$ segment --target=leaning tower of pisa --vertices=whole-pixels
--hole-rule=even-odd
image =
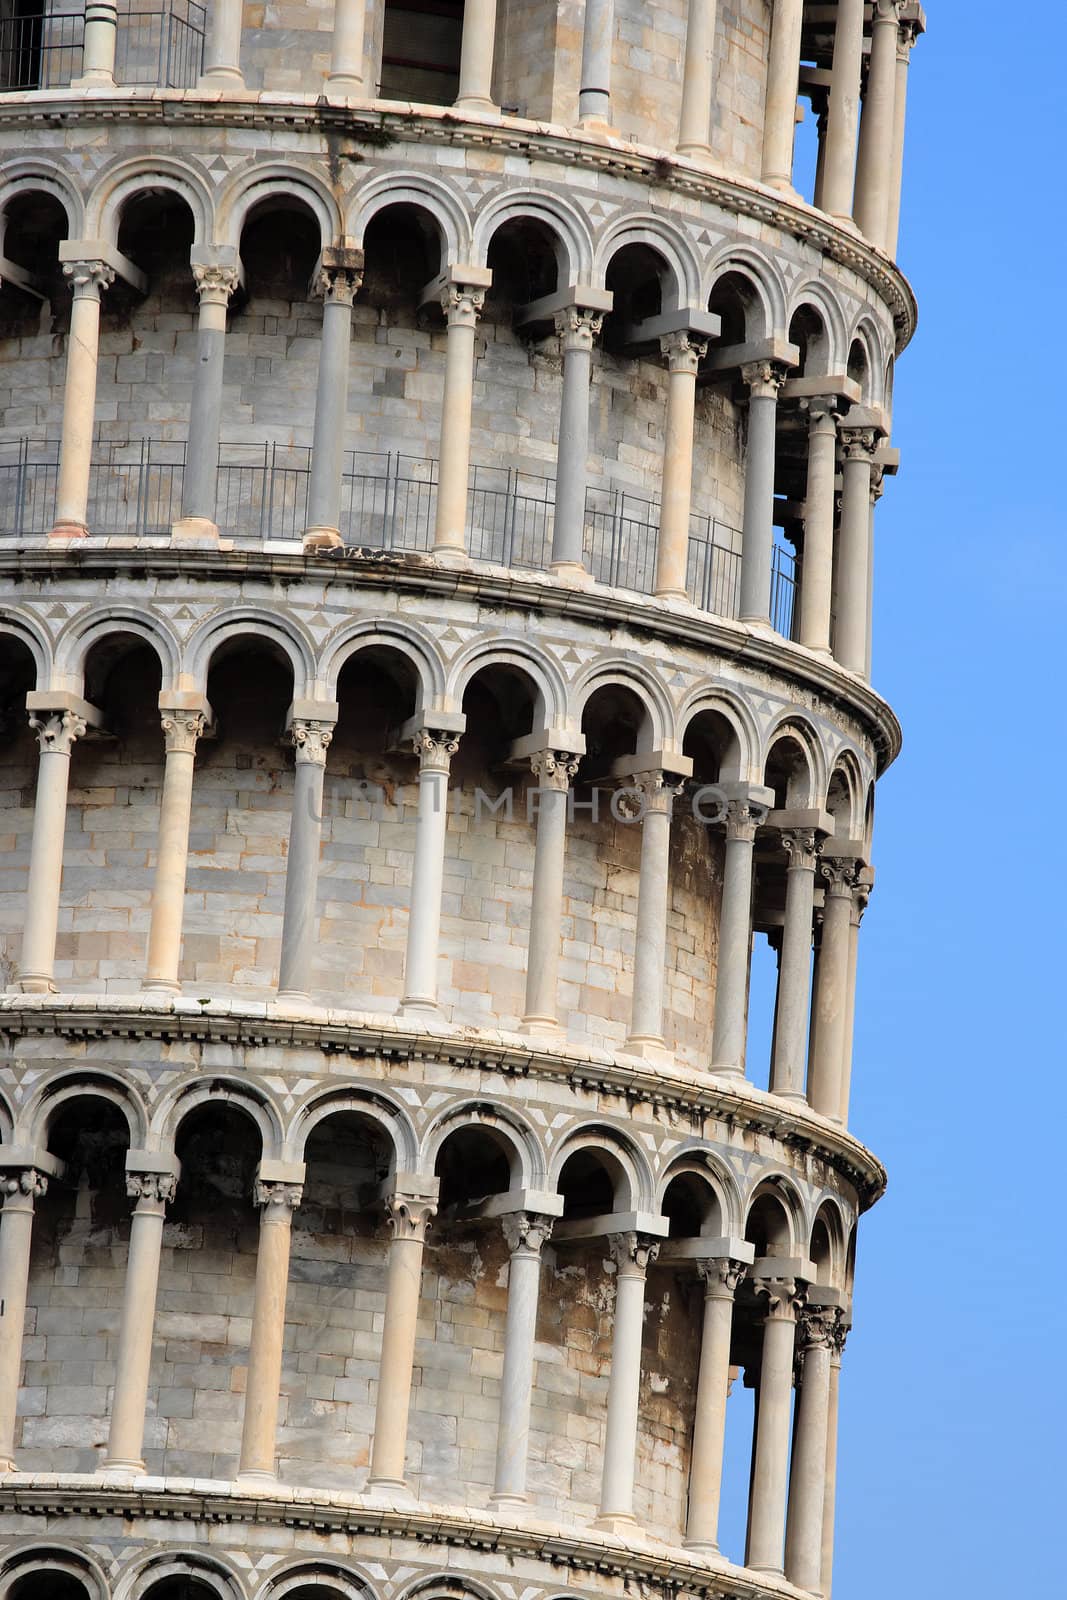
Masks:
[[[0,42],[0,1600],[779,1600],[831,1594],[838,1413],[859,1217],[883,1192],[884,1170],[848,1127],[860,925],[872,887],[873,787],[899,748],[899,725],[870,683],[874,505],[892,473],[892,370],[916,323],[913,295],[895,265],[909,52],[925,21],[915,0],[207,0],[1,0]]]

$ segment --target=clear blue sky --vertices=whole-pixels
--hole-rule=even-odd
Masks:
[[[920,332],[897,369],[895,434],[903,469],[881,503],[878,525],[875,680],[905,724],[905,753],[879,787],[875,858],[879,882],[864,925],[853,1127],[888,1164],[890,1192],[861,1225],[855,1327],[845,1354],[835,1600],[992,1600],[1023,1593],[1062,1594],[1067,1436],[1067,1275],[1062,1258],[1066,1105],[1063,1024],[1066,833],[1059,824],[1065,788],[1065,722],[1067,374],[1061,343],[1067,284],[1064,104],[1054,100],[1067,56],[1067,6],[1048,0],[1017,6],[928,0],[930,31],[913,52],[901,262],[919,293]]]

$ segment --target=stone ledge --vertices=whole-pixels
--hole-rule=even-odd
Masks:
[[[652,1064],[624,1054],[541,1045],[524,1035],[424,1023],[414,1026],[387,1015],[263,1001],[213,1000],[204,1005],[192,998],[157,995],[0,994],[0,1034],[30,1036],[152,1038],[314,1048],[354,1056],[431,1058],[454,1066],[495,1069],[515,1076],[562,1080],[580,1087],[603,1088],[631,1101],[713,1115],[733,1127],[762,1133],[797,1151],[818,1155],[857,1188],[861,1211],[869,1209],[884,1193],[887,1181],[884,1167],[858,1139],[798,1102],[784,1102],[752,1086],[665,1063]]]

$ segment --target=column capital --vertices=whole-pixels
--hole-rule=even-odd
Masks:
[[[178,1179],[175,1174],[162,1172],[157,1170],[147,1171],[128,1170],[126,1174],[126,1195],[140,1204],[145,1203],[165,1206],[174,1201]]]
[[[871,11],[872,27],[883,25],[890,25],[899,26],[903,9],[903,0],[872,0]]]
[[[661,1244],[661,1240],[633,1231],[624,1231],[609,1235],[608,1240],[610,1254],[615,1262],[618,1274],[644,1277],[646,1271],[657,1259]]]
[[[517,1253],[533,1256],[538,1256],[551,1235],[555,1219],[550,1216],[533,1212],[521,1211],[505,1215],[501,1219],[502,1230],[509,1252],[513,1255]]]
[[[859,865],[855,858],[820,855],[817,874],[826,882],[828,898],[851,899],[858,873]]]
[[[897,40],[897,62],[905,66],[909,65],[911,52],[919,36],[926,30],[921,22],[916,18],[904,17],[899,24]]]
[[[855,883],[852,889],[852,905],[851,922],[858,928],[866,911],[874,885],[871,869],[867,868],[859,872]]]
[[[452,758],[459,748],[459,733],[453,730],[438,728],[429,723],[414,733],[412,737],[413,749],[419,760],[421,770],[436,770],[448,772]]]
[[[572,751],[560,749],[546,749],[532,753],[530,759],[531,770],[540,788],[565,793],[569,790],[580,764],[580,757]]]
[[[704,1282],[706,1298],[732,1300],[739,1284],[747,1270],[748,1263],[729,1257],[717,1257],[697,1261],[697,1273]]]
[[[334,734],[335,722],[325,719],[300,718],[293,721],[287,733],[294,748],[297,763],[325,767],[328,749]]]
[[[103,291],[114,283],[116,275],[115,268],[102,259],[68,260],[62,263],[63,276],[70,281],[75,298],[89,298],[98,299]]]
[[[818,830],[812,827],[786,827],[781,830],[780,842],[788,857],[788,870],[802,870],[814,873],[820,849]]]
[[[749,798],[732,798],[727,803],[725,821],[726,840],[741,840],[753,844],[758,829],[766,820],[770,809],[768,805]]]
[[[621,805],[619,809],[623,811],[631,811],[634,817],[656,814],[671,814],[674,799],[682,793],[685,786],[685,778],[665,769],[651,769],[633,773],[624,781],[623,793],[631,792],[637,798]]]
[[[207,722],[204,712],[175,707],[162,707],[160,714],[166,754],[177,753],[194,754],[199,740],[204,734]]]
[[[41,752],[56,752],[69,755],[74,743],[87,732],[87,723],[76,711],[69,709],[54,710],[36,709],[29,714],[29,726],[37,735]]]
[[[317,269],[312,282],[312,294],[328,303],[351,306],[363,282],[363,269],[345,264],[333,263],[323,260]]]
[[[695,376],[698,370],[699,363],[707,353],[709,339],[698,337],[687,329],[679,329],[660,335],[660,352],[667,360],[669,373],[680,372]]]
[[[201,305],[216,305],[227,306],[230,299],[240,285],[240,273],[237,266],[214,262],[191,261],[191,269],[195,286]]]
[[[790,368],[783,362],[767,358],[761,358],[741,365],[739,369],[742,381],[749,387],[749,398],[764,398],[777,399],[778,391],[787,380]]]
[[[604,313],[577,305],[572,305],[554,312],[554,328],[561,341],[561,348],[564,354],[574,351],[591,351],[595,340],[601,332]]]
[[[7,1169],[0,1178],[0,1192],[4,1197],[6,1204],[17,1197],[27,1200],[31,1204],[47,1192],[49,1175],[35,1167],[28,1166],[17,1169]]]
[[[764,1297],[766,1304],[764,1315],[766,1321],[795,1321],[804,1308],[806,1285],[802,1280],[791,1278],[760,1278],[752,1281],[755,1295]]]
[[[394,1240],[423,1240],[437,1210],[437,1199],[424,1195],[407,1195],[398,1192],[385,1197],[385,1205]]]
[[[846,421],[839,426],[838,433],[842,451],[848,461],[868,461],[873,467],[873,457],[880,444],[880,429],[867,425],[849,425]]]
[[[254,1188],[254,1203],[259,1207],[268,1209],[273,1208],[278,1212],[290,1215],[301,1205],[303,1188],[301,1183],[256,1177]]]
[[[799,1346],[802,1352],[812,1349],[833,1349],[841,1321],[840,1307],[813,1305],[802,1307],[798,1313]]]
[[[449,326],[475,328],[485,300],[486,289],[482,286],[460,282],[454,282],[446,285],[441,291],[440,302]]]

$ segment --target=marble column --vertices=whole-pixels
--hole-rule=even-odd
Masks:
[[[768,807],[745,798],[728,802],[723,887],[721,901],[712,1048],[712,1071],[720,1075],[744,1077],[745,1066],[747,1003],[752,930],[753,856],[756,831],[767,815]]]
[[[614,33],[614,0],[585,0],[579,102],[579,123],[583,126],[602,127],[611,123],[611,88]]]
[[[681,108],[677,149],[680,153],[692,156],[709,155],[711,146],[712,89],[718,0],[688,0]]]
[[[819,1590],[823,1600],[831,1600],[834,1546],[840,1381],[842,1358],[848,1327],[845,1317],[841,1315],[834,1328],[831,1347],[826,1456],[824,1487]]]
[[[363,97],[366,93],[364,82],[364,44],[366,0],[334,0],[334,19],[331,63],[325,86],[327,94],[345,97]]]
[[[766,1279],[757,1284],[758,1293],[766,1297],[759,1384],[746,1565],[756,1571],[782,1574],[786,1515],[791,1403],[797,1313],[803,1293],[794,1279]]]
[[[839,1120],[847,1128],[848,1122],[854,1045],[856,989],[858,970],[859,936],[862,919],[868,903],[871,888],[869,871],[860,876],[853,890],[850,916],[846,1014],[842,1052],[841,1079],[841,1094]]]
[[[86,732],[87,723],[72,709],[57,710],[30,714],[30,726],[37,734],[40,751],[33,821],[19,975],[19,986],[26,994],[55,992],[54,969],[71,754],[74,742]]]
[[[362,282],[362,269],[330,264],[324,261],[316,277],[315,292],[324,300],[308,497],[308,523],[304,536],[304,548],[312,550],[338,548],[344,543],[340,530],[342,478],[347,414],[353,300]]]
[[[686,599],[690,515],[692,499],[696,380],[699,363],[708,349],[708,340],[695,338],[685,329],[661,337],[661,352],[667,358],[669,378],[661,476],[661,507],[654,592],[658,598]]]
[[[311,966],[315,942],[316,913],[321,843],[325,766],[335,724],[332,720],[295,717],[289,734],[295,750],[295,774],[287,859],[279,981],[279,997],[303,1000],[309,999]]]
[[[786,1099],[805,1099],[805,1058],[809,1027],[815,869],[818,857],[817,834],[813,828],[783,828],[780,840],[787,856],[785,912],[777,996],[770,1091]]]
[[[534,1371],[534,1352],[539,1295],[542,1247],[551,1234],[553,1219],[539,1214],[519,1212],[501,1219],[510,1256],[504,1354],[500,1396],[496,1464],[492,1503],[501,1506],[523,1505],[527,1500],[526,1487]]]
[[[895,258],[898,251],[906,128],[907,91],[911,51],[921,30],[918,21],[911,20],[901,23],[897,39],[896,80],[894,96],[894,124],[889,197],[886,230],[886,249],[888,254]]]
[[[405,1488],[405,1455],[426,1230],[436,1210],[436,1201],[425,1196],[411,1197],[396,1194],[386,1202],[393,1231],[390,1247],[369,1487],[389,1491]]]
[[[433,550],[438,555],[465,556],[476,331],[477,319],[484,304],[485,288],[457,281],[444,288],[441,301],[447,320],[447,339],[439,455],[439,468]]]
[[[792,191],[792,179],[803,16],[803,0],[774,0],[769,53],[764,119],[762,182],[779,190]]]
[[[567,827],[570,786],[579,766],[579,758],[569,751],[549,749],[532,755],[531,764],[537,791],[537,820],[524,1012],[522,1020],[522,1031],[554,1030],[558,1026],[557,995]]]
[[[216,517],[227,313],[229,302],[239,283],[238,267],[193,261],[192,272],[199,299],[197,358],[189,416],[189,428],[182,488],[181,518],[171,531],[175,537],[217,537]]]
[[[458,93],[455,105],[458,110],[494,113],[497,109],[492,97],[492,83],[497,17],[497,0],[464,0]]]
[[[813,1008],[814,1028],[808,1079],[808,1099],[814,1110],[836,1122],[840,1120],[846,1027],[848,1010],[848,978],[850,954],[850,924],[857,865],[851,858],[822,857],[818,870],[826,885],[823,913],[821,945],[816,977]]]
[[[272,1482],[276,1479],[275,1446],[277,1429],[293,1212],[301,1205],[302,1184],[260,1179],[256,1179],[255,1200],[261,1211],[249,1357],[238,1476],[240,1480]]]
[[[860,126],[856,179],[855,220],[864,236],[878,248],[885,250],[893,185],[897,44],[899,35],[900,0],[873,0],[869,65]]]
[[[21,1369],[32,1234],[35,1200],[46,1193],[48,1181],[46,1174],[33,1166],[18,1170],[9,1170],[0,1177],[0,1191],[4,1198],[0,1219],[0,1473],[15,1471],[14,1440]]]
[[[802,575],[799,599],[798,642],[826,656],[830,653],[835,501],[837,423],[832,400],[809,401],[808,455]]]
[[[115,66],[118,22],[116,0],[85,0],[84,19],[82,73],[71,81],[71,88],[113,89],[115,85]]]
[[[211,25],[205,52],[205,64],[199,87],[203,89],[240,90],[244,89],[244,79],[240,64],[243,11],[243,0],[214,0]]]
[[[877,440],[876,431],[869,428],[841,426],[840,437],[844,459],[837,580],[837,612],[833,654],[841,666],[862,676],[866,670],[869,561],[873,456]]]
[[[563,367],[551,560],[552,570],[562,575],[585,575],[584,537],[588,455],[590,394],[593,344],[602,327],[603,314],[575,306],[555,314],[555,329],[560,339]]]
[[[68,337],[56,502],[55,523],[49,537],[58,541],[84,537],[88,532],[88,505],[95,420],[101,293],[114,282],[115,271],[102,260],[64,261],[63,274],[71,281],[73,292],[70,329]]]
[[[415,734],[414,745],[419,761],[419,775],[416,826],[402,1004],[403,1008],[434,1012],[437,1008],[437,973],[444,863],[447,831],[448,785],[451,759],[458,749],[459,735],[428,725]]]
[[[126,1179],[127,1195],[135,1200],[125,1276],[108,1443],[102,1469],[140,1473],[146,1470],[142,1455],[164,1221],[167,1205],[173,1201],[178,1177],[174,1172],[129,1170]]]
[[[705,1288],[703,1328],[696,1392],[685,1547],[707,1554],[718,1554],[718,1526],[721,1490],[735,1290],[746,1269],[743,1263],[726,1257],[697,1263]]]
[[[616,1292],[600,1506],[596,1526],[607,1531],[624,1533],[633,1523],[633,1496],[637,1439],[646,1269],[657,1259],[659,1244],[634,1231],[610,1235],[609,1244],[616,1267]]]
[[[799,1588],[814,1594],[820,1591],[824,1503],[826,1484],[831,1350],[837,1309],[818,1306],[806,1309],[799,1319],[800,1379],[790,1473],[784,1571],[789,1581]]]
[[[673,801],[681,791],[680,781],[667,771],[653,771],[637,774],[629,783],[640,818],[641,844],[632,988],[631,1019],[626,1048],[631,1051],[660,1050],[664,1047],[663,1026],[667,932],[670,889],[670,844]]]
[[[179,971],[196,747],[205,730],[206,716],[203,710],[169,707],[161,709],[161,725],[166,749],[156,854],[156,866],[151,905],[144,989],[180,993]]]
[[[864,0],[838,0],[836,17],[822,195],[824,210],[842,222],[851,222],[856,158],[864,32]]]
[[[873,465],[871,479],[869,525],[867,551],[864,676],[870,681],[872,672],[874,589],[876,507],[884,492],[884,471],[879,465]]]
[[[786,376],[786,368],[781,363],[762,360],[742,366],[741,375],[748,388],[748,435],[746,448],[740,596],[740,620],[770,625],[771,587],[774,532],[774,494],[778,392]]]

